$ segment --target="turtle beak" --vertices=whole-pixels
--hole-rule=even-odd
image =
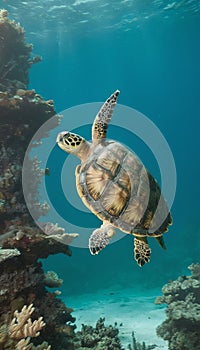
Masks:
[[[56,143],[62,142],[64,136],[65,136],[70,133],[68,131],[64,131],[58,134],[56,139]]]

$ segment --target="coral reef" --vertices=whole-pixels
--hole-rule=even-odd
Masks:
[[[53,288],[60,287],[62,285],[63,281],[63,280],[59,278],[57,274],[53,271],[47,271],[47,273],[45,273],[45,278],[44,282],[47,287]]]
[[[13,83],[9,85],[9,80],[16,82],[21,82],[18,87],[25,87],[28,83],[28,72],[31,65],[42,60],[39,56],[31,58],[32,46],[31,44],[26,44],[24,37],[24,29],[20,26],[14,21],[8,20],[8,12],[4,9],[0,11],[0,34],[1,32],[0,41],[0,84],[2,84],[1,89],[2,91],[2,85],[7,91],[11,85],[13,88]]]
[[[21,184],[22,166],[26,150],[32,137],[38,129],[45,121],[54,116],[51,128],[55,127],[59,122],[61,116],[55,116],[54,104],[52,100],[46,101],[38,94],[33,90],[27,90],[29,68],[34,63],[40,61],[36,58],[31,58],[32,49],[32,45],[26,43],[24,37],[24,29],[18,24],[8,19],[8,15],[6,10],[1,10],[0,13],[0,141],[0,225],[0,229],[4,231],[7,227],[10,220],[20,218],[23,225],[29,215],[29,213],[24,202]],[[44,214],[48,209],[47,203],[39,204],[37,199],[38,193],[38,186],[40,182],[40,178],[44,175],[44,171],[40,169],[38,159],[30,160],[30,166],[29,170],[32,174],[36,172],[35,181],[32,185],[35,191],[35,198],[31,200],[37,209],[39,215]],[[47,136],[48,131],[44,130],[44,134],[39,135],[40,138]],[[34,141],[39,143],[40,139]],[[29,173],[24,175],[28,177]]]
[[[33,322],[32,323],[31,316],[32,312],[33,313],[34,309],[33,304],[28,305],[30,306],[24,305],[21,311],[15,310],[14,314],[14,318],[12,319],[10,324],[9,327],[9,334],[10,338],[19,339],[30,337],[36,337],[40,335],[40,331],[45,325],[44,320],[43,322],[43,317],[41,317]]]
[[[0,246],[0,263],[4,260],[5,260],[14,256],[16,256],[20,255],[20,254],[19,250],[15,249],[2,249]]]
[[[196,264],[193,264],[188,267],[192,274],[191,276],[181,276],[176,280],[168,283],[162,288],[163,296],[158,297],[155,301],[156,304],[167,304],[166,315],[167,313],[167,318],[157,329],[157,334],[169,342],[169,350],[200,350],[200,338],[199,334],[200,324],[200,264]]]
[[[36,320],[32,321],[31,316],[34,311],[33,303],[28,306],[24,305],[21,311],[15,310],[14,316],[9,325],[7,325],[7,329],[4,329],[4,335],[3,342],[6,349],[6,342],[9,346],[18,350],[30,350],[39,349],[50,350],[51,346],[44,342],[42,344],[35,347],[33,343],[30,343],[30,339],[39,336],[42,329],[45,325],[44,321],[42,316]]]
[[[41,317],[36,320],[32,321],[31,316],[34,310],[33,304],[31,304],[27,307],[25,304],[20,312],[17,311],[17,309],[14,313],[14,318],[12,319],[10,324],[8,328],[9,337],[12,338],[16,339],[20,339],[15,346],[17,350],[18,349],[31,349],[33,345],[34,344],[30,343],[30,338],[37,337],[40,335],[40,332],[45,325],[44,320],[43,322],[43,317]],[[52,347],[48,346],[48,350],[52,349],[50,348]]]
[[[72,341],[71,336],[75,327],[73,324],[75,320],[71,315],[72,309],[66,307],[64,303],[59,299],[57,299],[57,293],[48,292],[46,289],[47,281],[46,276],[43,271],[41,263],[37,261],[39,257],[45,257],[52,253],[61,252],[70,255],[69,247],[53,239],[46,239],[38,235],[33,240],[29,239],[25,236],[20,240],[15,243],[19,245],[20,255],[16,252],[16,247],[14,254],[9,253],[0,263],[0,334],[9,320],[11,315],[16,309],[20,309],[25,304],[29,304],[34,302],[35,309],[34,314],[36,318],[42,315],[47,323],[45,329],[40,337],[40,343],[45,340],[53,346],[57,346],[57,350],[61,348],[57,345],[58,339],[66,344],[70,350],[69,343]],[[0,349],[13,349],[9,342],[4,344],[5,340],[0,335]],[[3,251],[10,251],[15,249],[0,249]],[[10,242],[15,246],[14,239],[10,239]],[[9,245],[9,239],[6,244]]]
[[[35,347],[33,343],[30,343],[30,339],[28,337],[27,339],[23,339],[19,341],[16,345],[16,349],[19,350],[50,350],[51,348],[51,346],[46,342],[44,342],[40,345],[36,346]]]
[[[77,332],[74,341],[74,349],[81,350],[93,349],[100,350],[122,350],[122,349],[118,336],[119,331],[117,328],[110,325],[106,327],[104,323],[105,319],[104,318],[100,318],[97,322],[95,328],[91,326],[86,325],[82,325],[82,327],[81,331]]]
[[[7,338],[7,330],[15,310],[19,310],[25,305],[34,304],[33,316],[36,321],[42,315],[47,323],[41,334],[30,342],[29,338],[18,339],[17,350],[40,349],[49,349],[47,342],[57,350],[65,348],[72,350],[72,338],[75,326],[73,324],[75,320],[71,315],[72,309],[69,308],[57,297],[59,293],[50,292],[46,289],[47,281],[46,276],[38,259],[47,257],[51,254],[63,253],[69,256],[71,255],[68,245],[76,236],[75,234],[67,234],[55,224],[49,224],[51,230],[40,228],[33,222],[25,203],[22,188],[22,166],[26,150],[33,136],[40,126],[55,114],[53,100],[44,101],[42,97],[33,90],[27,90],[28,78],[28,71],[32,64],[38,62],[40,58],[31,58],[32,50],[32,45],[26,44],[24,37],[24,30],[16,22],[9,20],[7,11],[1,9],[0,14],[0,350],[13,350],[16,342],[13,338]],[[31,184],[33,196],[30,201],[36,212],[38,217],[45,214],[49,208],[47,204],[39,202],[39,186],[41,179],[45,172],[40,166],[38,159],[29,159],[29,166],[24,176],[28,176],[30,171],[33,180]],[[49,130],[43,130],[34,141],[34,147],[41,141],[41,138],[48,136],[48,132],[59,123],[59,115],[49,125]],[[18,319],[17,324],[13,321],[11,328],[19,325]],[[15,313],[18,318],[19,314]]]

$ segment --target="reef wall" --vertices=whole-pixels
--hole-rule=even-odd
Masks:
[[[71,315],[72,309],[66,307],[64,303],[59,299],[56,293],[48,292],[46,287],[51,283],[47,278],[38,259],[45,258],[50,254],[62,253],[71,255],[68,245],[75,236],[66,234],[55,224],[49,224],[42,230],[36,226],[30,215],[23,198],[22,183],[22,168],[24,156],[28,145],[35,132],[46,120],[55,115],[53,100],[46,101],[33,90],[27,90],[29,68],[35,63],[40,61],[40,57],[32,58],[32,45],[28,45],[25,41],[23,28],[18,24],[8,19],[7,10],[0,10],[0,17],[0,349],[33,349],[34,345],[28,344],[26,339],[22,339],[22,343],[17,346],[18,340],[11,336],[9,329],[14,312],[21,309],[26,305],[34,303],[33,320],[43,316],[46,324],[40,335],[32,340],[35,345],[40,344],[45,340],[56,349],[66,348],[70,350],[71,338],[73,333],[75,320]],[[34,181],[31,185],[35,189],[32,203],[35,207],[39,216],[46,213],[49,209],[47,203],[40,203],[38,199],[38,187],[41,177],[45,175],[36,158],[30,161],[29,171],[32,172]],[[43,347],[38,345],[38,349],[46,349]],[[51,285],[57,286],[54,280]],[[59,123],[59,118],[55,119]],[[48,135],[40,135],[44,137]]]
[[[191,276],[180,276],[177,280],[169,282],[162,288],[163,296],[157,297],[155,304],[167,304],[166,314],[167,318],[157,329],[157,334],[169,343],[169,350],[200,350],[200,264],[193,264],[188,267],[192,274]]]

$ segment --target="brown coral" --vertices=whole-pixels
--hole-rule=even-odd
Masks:
[[[31,59],[32,44],[26,44],[24,39],[24,35],[25,31],[20,25],[15,22],[8,19],[8,12],[5,10],[1,10],[0,13],[0,74],[1,78],[0,81],[3,82],[7,79],[12,80],[17,80],[22,82],[27,85],[28,83],[28,72],[31,65],[37,61],[40,59],[35,59],[37,58]]]
[[[105,350],[122,350],[122,347],[119,340],[118,335],[119,331],[117,328],[110,325],[108,326],[105,325],[105,320],[104,318],[100,318],[97,322],[95,327],[93,328],[92,326],[82,325],[82,328],[80,332],[77,332],[75,340],[75,349],[80,350],[92,349]]]
[[[43,123],[55,115],[53,100],[44,101],[42,97],[33,90],[27,90],[28,72],[31,65],[40,59],[31,57],[32,47],[24,41],[24,29],[14,21],[9,20],[7,11],[3,10],[0,14],[0,141],[0,245],[1,249],[0,274],[0,330],[7,330],[12,312],[16,309],[33,302],[35,306],[34,315],[35,320],[40,319],[40,314],[44,315],[47,324],[43,332],[34,341],[34,345],[24,338],[18,341],[18,349],[49,349],[47,343],[43,343],[44,339],[48,341],[52,338],[54,347],[61,350],[60,339],[67,343],[70,336],[63,331],[64,326],[70,327],[73,334],[73,327],[71,323],[75,322],[67,308],[61,300],[57,300],[55,293],[48,293],[45,287],[45,277],[41,265],[38,261],[39,258],[45,258],[50,254],[62,253],[72,255],[67,245],[74,237],[64,234],[66,240],[65,244],[61,239],[61,234],[55,237],[52,235],[48,236],[33,222],[25,203],[22,188],[22,166],[26,150],[34,134]],[[33,179],[31,204],[36,208],[38,216],[44,214],[48,208],[45,203],[39,203],[38,188],[41,178],[44,174],[37,159],[29,160],[29,169]],[[38,330],[35,321],[28,321],[23,331],[17,330],[18,324],[14,320],[10,328],[17,337],[38,334]],[[17,340],[0,334],[0,349],[14,349]],[[58,124],[60,117],[55,117],[47,130],[41,130],[34,142],[35,147],[41,138],[48,136],[48,132]],[[30,176],[27,172],[24,176]],[[20,317],[16,312],[15,316]],[[44,313],[40,310],[44,308]],[[70,324],[66,325],[69,320]]]
[[[186,350],[195,350],[200,349],[200,339],[199,335],[200,323],[200,264],[193,264],[188,267],[193,274],[190,276],[181,276],[175,281],[169,283],[162,288],[163,296],[157,298],[155,302],[158,304],[166,303],[168,305],[166,310],[167,318],[157,329],[157,334],[169,342],[169,350],[175,350],[179,349]]]

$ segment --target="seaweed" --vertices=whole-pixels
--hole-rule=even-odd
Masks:
[[[146,345],[145,342],[140,343],[138,342],[137,342],[134,331],[132,333],[132,346],[130,343],[128,346],[128,350],[151,350],[156,348],[158,346],[154,344],[152,345]]]

